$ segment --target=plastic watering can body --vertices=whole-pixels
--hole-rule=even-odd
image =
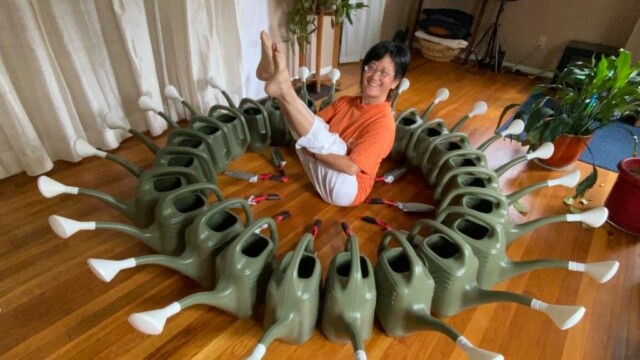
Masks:
[[[154,248],[160,253],[171,255],[177,255],[182,253],[185,248],[185,237],[186,229],[191,225],[195,218],[209,208],[208,196],[204,196],[203,192],[208,191],[213,191],[219,201],[224,200],[222,194],[218,188],[211,184],[204,184],[199,184],[189,185],[179,189],[161,199],[156,208],[156,218],[153,226],[155,235],[152,239],[156,246]]]
[[[165,167],[169,166],[176,167],[182,167],[193,171],[199,174],[204,178],[206,182],[216,184],[216,170],[207,153],[202,151],[186,147],[168,146],[157,151],[154,161],[154,167]]]
[[[438,167],[442,157],[446,156],[455,151],[470,149],[470,144],[467,136],[463,133],[445,133],[431,140],[426,148],[418,166],[418,168],[428,179],[428,175]]]
[[[427,268],[420,260],[408,241],[398,232],[394,230],[388,230],[383,237],[378,248],[378,260],[374,270],[377,292],[376,313],[386,333],[394,337],[406,336],[416,331],[423,330],[422,322],[416,319],[416,314],[429,315],[431,307],[431,303],[434,293],[434,282]],[[392,236],[401,244],[400,248],[387,248]]]
[[[322,274],[320,262],[315,256],[313,246],[313,234],[305,234],[297,245],[295,250],[286,254],[282,261],[276,266],[267,287],[265,310],[263,325],[267,330],[261,342],[266,345],[272,340],[277,338],[289,343],[299,344],[309,339],[312,335],[317,320],[319,307],[321,279]]]
[[[294,140],[282,113],[281,112],[277,100],[272,98],[266,102],[265,106],[269,119],[269,126],[271,130],[271,146],[285,146],[293,144]]]
[[[414,131],[406,149],[406,156],[408,164],[415,169],[419,169],[424,158],[432,141],[448,133],[443,120],[432,120],[421,125]]]
[[[470,247],[478,261],[478,266],[476,280],[480,287],[487,289],[492,288],[502,277],[503,271],[509,268],[509,260],[506,255],[506,241],[504,231],[502,227],[504,222],[495,222],[492,217],[479,213],[474,210],[457,206],[450,206],[437,216],[436,221],[441,223],[456,233],[458,237]]]
[[[253,152],[261,152],[270,143],[271,137],[271,132],[268,113],[263,106],[254,100],[249,98],[243,98],[238,106],[238,111],[242,113],[246,121],[249,134],[249,140],[248,149]]]
[[[230,137],[231,159],[236,159],[243,155],[249,143],[249,131],[244,116],[238,111],[232,107],[220,105],[214,105],[209,109],[208,117],[213,119],[223,124],[228,130]]]
[[[231,206],[239,205],[244,209],[247,225],[254,223],[248,203],[244,199],[236,198],[226,200],[212,206],[196,218],[186,231],[185,250],[180,256],[178,260],[183,264],[181,272],[197,281],[206,289],[213,289],[216,281],[215,260],[222,251],[244,230],[245,226],[239,216],[227,209]]]
[[[454,189],[446,194],[439,203],[437,214],[441,213],[451,206],[459,206],[488,215],[496,221],[503,222],[508,221],[508,217],[509,205],[505,196],[492,190],[480,188],[467,187],[467,188],[462,187]]]
[[[364,350],[358,347],[363,347],[362,342],[371,335],[375,313],[376,297],[376,288],[372,265],[365,256],[360,255],[357,238],[353,235],[349,235],[346,247],[344,252],[336,254],[330,263],[326,278],[322,320],[322,330],[329,340],[336,342],[351,342],[356,350]]]
[[[391,159],[402,164],[406,159],[406,151],[410,140],[416,130],[424,123],[415,109],[410,109],[396,117],[395,139],[390,155]]]
[[[175,129],[168,135],[166,146],[184,147],[193,149],[206,153],[217,173],[221,172],[220,167],[223,166],[226,168],[227,160],[222,160],[225,155],[223,149],[222,151],[220,145],[225,143],[215,143],[211,137],[199,131],[192,129]],[[213,126],[208,128],[213,129]]]
[[[478,261],[473,254],[472,250],[450,230],[441,224],[427,219],[417,221],[409,236],[418,233],[419,229],[425,226],[435,230],[418,244],[417,252],[420,257],[428,266],[435,283],[432,311],[439,316],[451,316],[468,307],[476,304],[470,292],[473,288],[477,287],[476,278],[478,267]]]
[[[450,171],[436,184],[436,188],[434,192],[434,198],[438,200],[446,196],[447,194],[455,189],[462,188],[480,188],[498,192],[499,186],[499,180],[496,174],[492,171],[486,168],[476,167],[462,167]]]
[[[207,149],[209,149],[210,160],[217,174],[225,170],[229,162],[232,158],[232,147],[233,135],[229,129],[222,123],[212,118],[205,116],[193,116],[189,123],[189,128],[202,134],[207,144]]]

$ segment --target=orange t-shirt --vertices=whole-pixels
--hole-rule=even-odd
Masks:
[[[377,104],[365,105],[360,102],[361,96],[344,96],[339,98],[333,103],[322,110],[318,114],[329,126],[329,131],[337,134],[347,143],[347,156],[360,167],[360,172],[356,175],[358,186],[356,197],[351,205],[357,205],[364,201],[371,191],[380,163],[391,151],[395,136],[395,123],[389,102],[384,102]]]

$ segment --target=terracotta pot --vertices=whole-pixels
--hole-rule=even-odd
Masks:
[[[615,226],[636,235],[640,235],[640,158],[627,158],[619,162],[617,166],[619,174],[604,205],[609,209],[608,221]]]
[[[539,162],[545,166],[552,168],[564,168],[572,164],[577,161],[587,146],[593,135],[581,136],[576,136],[563,134],[553,142],[554,146],[554,154],[548,159],[539,159]]]

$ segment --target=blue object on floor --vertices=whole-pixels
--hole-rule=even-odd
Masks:
[[[640,128],[620,122],[616,122],[598,130],[594,134],[589,144],[590,151],[586,149],[578,160],[589,164],[593,161],[594,165],[614,172],[618,172],[617,165],[619,161],[632,155],[634,141],[631,135],[624,129],[627,129],[640,139]],[[527,108],[540,98],[540,93],[529,97],[517,111]],[[504,130],[515,117],[511,117],[507,122],[500,127],[499,131]],[[524,140],[526,135],[524,132],[518,136],[520,140]],[[521,118],[526,123],[527,118]]]

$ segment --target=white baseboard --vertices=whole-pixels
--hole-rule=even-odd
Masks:
[[[535,68],[522,65],[518,65],[513,63],[507,62],[503,62],[502,68],[508,67],[512,69],[512,71],[519,71],[528,74],[551,79],[554,75],[554,71],[543,70]],[[475,54],[471,54],[468,60],[476,60]]]

